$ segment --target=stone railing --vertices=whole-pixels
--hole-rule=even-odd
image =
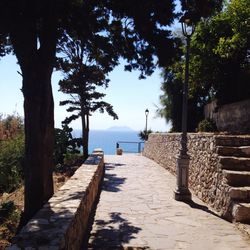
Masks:
[[[104,158],[102,150],[95,150],[84,163],[75,173],[43,207],[28,223],[14,239],[13,245],[8,248],[12,250],[23,249],[80,249],[82,242],[87,231],[88,222],[90,215],[92,209],[98,194],[104,171]]]
[[[217,153],[217,149],[216,144],[217,140],[217,136],[211,133],[192,133],[188,135],[188,152],[190,156],[189,179],[189,186],[198,197],[217,211],[222,217],[228,217],[230,206],[230,200],[228,196],[229,187],[225,182],[222,171],[220,167],[219,157]],[[157,133],[153,134],[150,134],[147,143],[146,141],[143,155],[152,159],[175,175],[176,173],[176,159],[179,154],[180,144],[180,133]]]

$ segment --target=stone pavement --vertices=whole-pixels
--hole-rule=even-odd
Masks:
[[[106,168],[104,183],[97,208],[91,233],[87,249],[165,249],[216,250],[225,250],[250,249],[250,242],[234,225],[218,217],[199,200],[193,196],[193,202],[189,203],[180,202],[173,200],[173,191],[175,187],[175,177],[154,162],[142,156],[129,154],[120,156],[105,156]]]

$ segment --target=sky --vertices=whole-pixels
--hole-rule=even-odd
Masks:
[[[109,74],[110,83],[108,89],[102,89],[102,92],[106,94],[105,98],[103,100],[113,105],[115,111],[120,119],[116,120],[106,114],[102,114],[97,111],[90,117],[90,129],[97,130],[95,129],[102,130],[115,126],[127,126],[134,130],[139,131],[145,129],[146,120],[145,111],[147,109],[149,110],[148,121],[148,129],[155,131],[167,132],[170,128],[170,125],[166,123],[165,119],[156,117],[156,110],[159,105],[159,96],[163,93],[160,89],[162,80],[160,76],[160,71],[158,68],[152,76],[144,80],[138,80],[139,72],[125,72],[123,62]],[[0,114],[6,115],[16,112],[23,117],[23,96],[21,91],[22,83],[22,78],[18,71],[21,71],[16,61],[15,56],[7,56],[0,59]],[[61,128],[61,121],[63,121],[68,114],[65,106],[59,106],[59,102],[68,99],[68,96],[58,91],[58,81],[62,78],[62,74],[59,72],[55,72],[52,77],[52,83],[55,108],[55,127]],[[75,129],[81,129],[81,124],[79,120],[72,123],[71,127]]]

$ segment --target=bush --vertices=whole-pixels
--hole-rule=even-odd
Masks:
[[[147,130],[140,131],[138,135],[140,139],[145,141],[146,140],[148,139],[148,135],[153,132],[150,128],[149,130],[145,131]]]
[[[12,115],[2,116],[4,115],[0,114],[0,140],[4,140],[11,139],[18,135],[19,133],[23,131],[23,119],[17,114],[15,113]]]
[[[11,192],[21,184],[23,179],[23,171],[22,164],[24,157],[24,135],[23,133],[19,133],[15,138],[7,140],[1,141],[0,142],[0,192]]]
[[[217,128],[215,122],[210,119],[205,119],[201,121],[198,125],[198,131],[201,132],[213,132],[217,131]]]
[[[5,202],[0,205],[0,223],[2,224],[6,218],[10,216],[10,214],[12,214],[14,212],[15,208],[14,202],[12,201],[7,201],[9,202]]]
[[[73,154],[69,152],[68,151],[65,155],[64,153],[64,164],[67,165],[74,165],[75,163],[76,162],[77,162],[79,158],[80,158],[82,157],[78,154]]]
[[[73,129],[68,127],[67,125],[63,125],[63,127],[62,129],[56,128],[55,131],[55,136],[54,155],[54,161],[55,165],[61,164],[65,163],[64,162],[65,155],[70,154],[78,154],[81,152],[77,149],[80,147],[80,140],[76,139],[78,138],[73,138],[73,137],[72,133]]]

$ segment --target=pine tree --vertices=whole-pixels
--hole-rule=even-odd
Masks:
[[[102,100],[105,95],[106,94],[98,92],[97,87],[108,87],[109,80],[106,76],[118,62],[118,57],[113,48],[109,38],[102,39],[97,33],[94,40],[95,42],[90,43],[87,41],[73,39],[69,37],[66,39],[67,43],[61,43],[60,50],[62,56],[59,60],[59,66],[63,71],[65,75],[64,79],[59,82],[60,90],[64,93],[69,94],[71,98],[68,100],[60,102],[60,105],[69,105],[68,112],[73,113],[71,116],[66,118],[63,123],[68,125],[70,123],[74,120],[81,118],[82,128],[82,137],[83,155],[86,160],[89,154],[88,150],[89,132],[90,127],[89,122],[89,116],[94,112],[98,110],[103,113],[105,111],[114,119],[118,119],[117,115],[114,111],[112,105]],[[100,47],[95,45],[100,43]]]

